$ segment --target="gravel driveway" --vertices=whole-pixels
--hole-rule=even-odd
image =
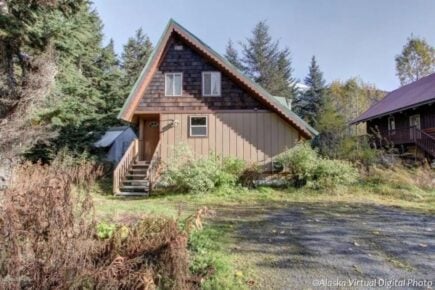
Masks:
[[[241,263],[248,265],[256,272],[254,288],[267,289],[373,289],[373,283],[381,289],[426,289],[435,279],[435,216],[406,211],[396,208],[363,204],[359,205],[339,204],[297,203],[273,208],[261,207],[220,209],[218,216],[219,222],[230,223],[234,229],[233,236],[236,242],[232,252]]]

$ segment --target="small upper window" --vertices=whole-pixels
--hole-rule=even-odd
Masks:
[[[182,73],[178,72],[176,73],[166,73],[165,76],[165,96],[182,96]]]
[[[208,126],[207,117],[205,116],[191,116],[189,122],[189,135],[192,137],[206,137],[208,134]]]
[[[221,94],[221,73],[219,72],[203,72],[202,75],[202,95],[205,96],[220,96]]]

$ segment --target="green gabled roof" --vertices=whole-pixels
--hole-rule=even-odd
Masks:
[[[131,121],[133,113],[132,106],[136,107],[142,89],[144,92],[143,84],[148,74],[152,70],[154,65],[158,62],[158,55],[162,53],[168,39],[172,32],[176,32],[177,33],[192,45],[208,54],[218,62],[231,74],[246,85],[258,95],[274,109],[292,123],[295,127],[304,132],[307,136],[312,137],[318,134],[316,130],[310,126],[286,106],[282,104],[262,87],[245,75],[237,68],[226,59],[193,34],[174,20],[170,19],[163,33],[139,77],[132,89],[128,98],[125,102],[117,118],[129,121]]]

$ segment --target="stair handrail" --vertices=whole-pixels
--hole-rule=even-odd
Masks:
[[[149,182],[149,186],[151,190],[152,190],[158,177],[161,159],[161,141],[159,140],[156,146],[156,148],[152,156],[149,166],[147,170],[147,177]]]
[[[414,135],[415,143],[433,157],[435,157],[435,137],[416,127],[414,129]],[[420,137],[418,138],[415,137],[418,133]]]
[[[123,156],[116,166],[113,172],[113,192],[115,195],[120,193],[120,184],[122,183],[122,179],[124,178],[128,171],[130,166],[135,159],[138,155],[138,139],[134,139],[130,144]]]
[[[421,129],[416,128],[417,132],[421,133],[421,134],[430,139],[434,141],[435,143],[435,137],[433,136]]]

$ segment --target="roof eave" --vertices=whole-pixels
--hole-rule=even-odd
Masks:
[[[400,108],[380,114],[369,117],[368,117],[361,119],[358,118],[350,123],[352,125],[360,123],[369,121],[375,119],[380,118],[403,111],[418,107],[425,105],[434,103],[435,102],[435,98],[428,101],[426,101],[415,104]]]

